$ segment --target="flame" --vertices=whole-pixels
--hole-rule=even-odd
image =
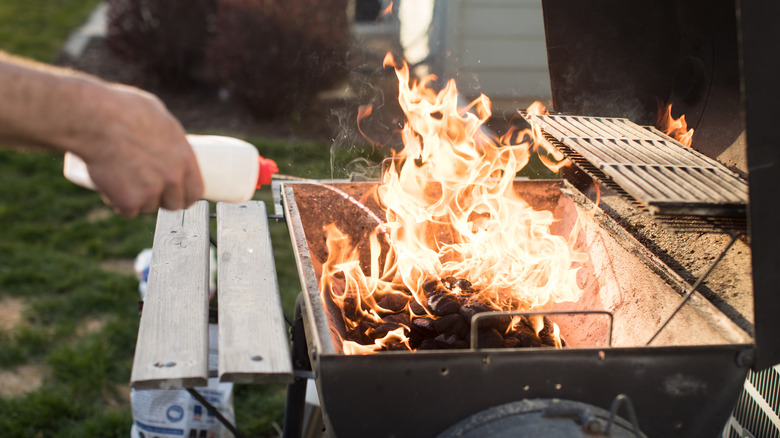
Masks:
[[[358,110],[357,119],[357,126],[358,130],[365,139],[369,141],[372,145],[376,146],[377,142],[368,137],[362,129],[360,125],[362,120],[368,117],[372,114],[373,110],[373,106],[369,104],[367,105],[363,105],[359,106]]]
[[[389,5],[380,13],[377,19],[381,18],[385,16],[392,16],[393,10],[393,1],[390,1]]]
[[[568,238],[551,234],[550,228],[554,221],[552,211],[536,211],[514,190],[514,177],[528,162],[531,152],[538,151],[553,168],[560,168],[566,160],[551,145],[530,142],[536,136],[529,130],[511,131],[498,139],[481,127],[491,115],[490,101],[484,94],[463,108],[459,108],[457,88],[452,80],[437,94],[429,86],[434,77],[410,82],[408,67],[404,62],[397,66],[389,53],[384,64],[394,66],[399,82],[399,103],[407,118],[402,134],[404,148],[394,157],[374,195],[385,211],[385,220],[370,236],[370,273],[363,272],[356,244],[333,224],[326,227],[328,258],[322,266],[321,292],[341,309],[348,339],[342,341],[345,354],[360,354],[387,349],[412,349],[407,336],[417,318],[436,321],[446,313],[438,304],[479,305],[481,310],[507,310],[526,311],[565,301],[576,301],[582,292],[576,281],[578,266],[587,256],[574,248],[576,231]],[[537,103],[528,111],[544,111],[544,107]]]
[[[668,104],[665,108],[659,103],[659,109],[656,123],[656,127],[663,132],[686,146],[690,147],[692,143],[693,129],[688,129],[684,114],[677,119],[672,116],[671,113],[672,104]]]

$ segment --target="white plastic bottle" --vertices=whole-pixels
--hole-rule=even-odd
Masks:
[[[269,184],[273,173],[279,172],[274,162],[259,155],[256,148],[252,144],[233,137],[205,135],[187,135],[188,140],[194,151],[204,183],[204,199],[216,202],[228,202],[239,203],[249,201],[253,196],[255,191],[262,184]],[[64,158],[63,172],[66,178],[78,185],[96,191],[96,186],[90,178],[87,167],[83,160],[74,154],[67,152]]]

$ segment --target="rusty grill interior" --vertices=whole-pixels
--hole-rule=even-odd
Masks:
[[[566,317],[552,316],[561,326],[562,333],[571,347],[610,346],[604,342],[610,329],[612,333],[612,347],[644,347],[659,328],[661,322],[673,312],[687,286],[684,280],[657,260],[651,253],[602,213],[595,209],[592,203],[563,180],[516,181],[516,190],[537,209],[552,210],[556,221],[552,234],[569,235],[578,217],[586,223],[578,237],[578,245],[588,253],[588,262],[578,273],[578,283],[584,285],[584,295],[579,301],[555,304],[555,311],[607,311],[613,315],[612,328],[605,319],[583,315]],[[306,241],[297,241],[299,251],[306,251],[312,265],[315,281],[319,285],[322,266],[328,255],[323,228],[331,222],[348,235],[357,248],[365,250],[368,245],[368,235],[377,226],[374,220],[343,195],[360,200],[376,183],[327,182],[320,184],[285,184],[286,203],[294,202],[295,216],[300,219],[301,231]],[[706,300],[696,299],[673,319],[673,323],[664,330],[654,345],[696,345],[749,342],[750,337]],[[345,328],[339,312],[327,296],[322,297],[318,288],[309,292],[324,302],[323,315],[328,321],[329,335],[321,341],[337,352],[341,352],[341,342],[345,337]],[[366,203],[378,217],[383,212],[376,204]],[[362,257],[363,270],[368,272],[370,268],[367,257]]]

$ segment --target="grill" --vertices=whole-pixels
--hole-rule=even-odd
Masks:
[[[748,197],[748,185],[746,181],[720,163],[683,145],[652,127],[638,125],[625,118],[612,118],[558,115],[525,115],[532,125],[541,129],[543,137],[601,185],[620,194],[640,209],[674,230],[702,232],[746,231],[746,213]]]
[[[323,226],[334,221],[359,243],[376,224],[349,199],[362,200],[374,183],[327,182],[282,185],[281,195],[304,289],[299,304],[297,339],[299,362],[312,367],[328,431],[337,436],[477,436],[498,419],[526,418],[534,412],[548,418],[567,412],[584,426],[578,403],[589,404],[595,417],[607,411],[631,419],[633,410],[619,408],[621,400],[630,399],[643,433],[649,436],[714,436],[722,432],[751,367],[760,369],[780,360],[780,343],[766,335],[777,332],[779,323],[772,322],[779,268],[771,255],[777,244],[770,218],[779,217],[769,189],[777,186],[775,135],[767,133],[773,111],[767,95],[778,97],[776,83],[761,64],[768,47],[780,50],[777,35],[765,33],[771,13],[728,1],[708,2],[568,2],[547,0],[543,2],[554,115],[526,117],[543,130],[543,137],[575,163],[563,182],[517,182],[515,189],[554,211],[559,222],[566,223],[565,209],[586,210],[592,220],[585,233],[592,264],[590,288],[576,305],[551,311],[569,343],[563,350],[497,350],[478,347],[454,351],[392,351],[360,356],[343,355],[339,341],[345,333],[332,302],[320,296],[318,275],[325,256]],[[651,127],[659,101],[671,103],[693,123],[695,149],[686,148]],[[752,254],[753,266],[746,281],[725,274],[714,280],[711,272],[743,264]],[[730,298],[751,293],[751,273],[756,304],[755,327],[751,314]],[[611,346],[595,345],[577,331],[612,334]],[[613,320],[611,326],[578,311],[607,308]],[[596,180],[602,194],[598,209],[586,194]],[[692,246],[692,239],[712,231],[719,233]],[[573,401],[568,407],[544,403],[559,399]],[[742,35],[743,71],[738,68]],[[760,166],[748,170],[746,157]],[[734,115],[744,106],[746,119]],[[736,31],[739,16],[743,34]],[[648,215],[634,215],[637,208]]]
[[[530,115],[527,119],[553,137],[569,156],[579,155],[602,173],[598,180],[605,181],[610,179],[655,215],[723,216],[738,217],[745,215],[748,195],[748,183],[719,163],[665,136],[653,128],[641,127],[624,118],[611,118],[568,116],[544,116]]]
[[[340,348],[345,329],[333,302],[324,298],[319,289],[320,266],[327,256],[323,227],[333,222],[355,242],[365,242],[376,221],[355,203],[377,184],[330,181],[282,184],[282,205],[297,255],[298,267],[304,289],[298,308],[299,338],[293,340],[299,347],[304,336],[308,351],[299,362],[311,360],[328,431],[336,436],[435,436],[460,420],[492,407],[525,399],[573,399],[608,410],[619,394],[627,395],[633,402],[643,432],[650,436],[685,436],[714,435],[722,428],[745,378],[751,352],[750,337],[706,300],[694,294],[667,327],[661,323],[676,310],[687,284],[606,215],[595,211],[591,202],[563,180],[516,182],[516,189],[536,207],[553,210],[564,226],[573,210],[585,209],[595,213],[582,238],[593,243],[588,250],[592,264],[584,270],[592,276],[584,297],[571,307],[570,303],[554,312],[571,313],[565,319],[551,313],[571,347],[560,350],[486,349],[477,347],[451,351],[384,352],[370,355],[344,355]],[[615,322],[610,326],[604,319],[576,313],[606,304]],[[612,331],[611,349],[588,338],[609,339],[601,334]],[[376,215],[382,214],[377,205],[365,204]],[[666,408],[656,410],[659,402]]]

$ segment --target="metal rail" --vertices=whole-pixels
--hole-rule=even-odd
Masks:
[[[609,320],[608,340],[607,347],[611,347],[612,342],[613,316],[610,312],[598,310],[584,310],[580,311],[542,311],[534,312],[512,311],[495,311],[479,313],[472,316],[470,331],[470,350],[478,350],[478,327],[480,320],[488,319],[497,317],[508,316],[529,316],[568,315],[590,315],[594,314],[607,316]]]

